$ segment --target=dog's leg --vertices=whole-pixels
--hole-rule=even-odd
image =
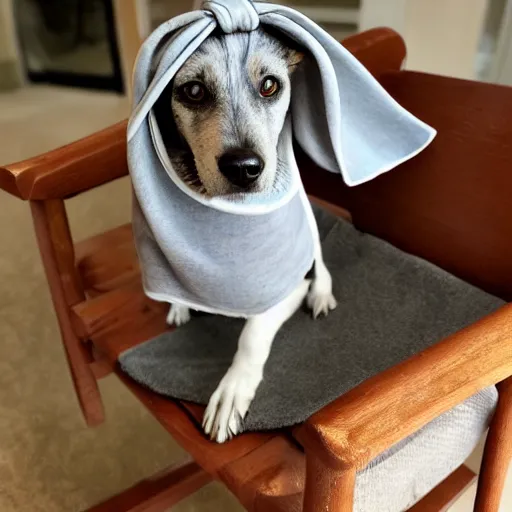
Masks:
[[[206,434],[220,443],[225,441],[238,433],[242,430],[242,422],[255,395],[257,389],[263,378],[263,369],[268,357],[274,337],[280,328],[294,313],[301,305],[307,293],[310,284],[310,280],[303,280],[299,286],[284,300],[264,313],[251,317],[246,321],[238,342],[238,349],[230,367],[210,399],[209,403],[204,416],[203,427]]]
[[[166,320],[167,324],[172,325],[180,326],[186,323],[190,320],[190,311],[188,307],[177,303],[171,304],[169,312]]]
[[[321,244],[318,228],[311,205],[303,188],[300,193],[301,193],[309,224],[313,234],[315,246],[314,249],[314,260],[315,264],[313,280],[307,298],[307,305],[312,311],[314,319],[322,314],[326,315],[338,305],[332,291],[332,279],[323,259]]]
[[[332,310],[336,308],[337,304],[336,300],[332,292],[332,278],[323,260],[321,248],[320,244],[318,242],[318,248],[315,252],[315,274],[307,298],[307,305],[312,311],[314,319],[322,314],[327,315]]]

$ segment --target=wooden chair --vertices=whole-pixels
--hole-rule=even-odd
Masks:
[[[120,352],[165,330],[166,306],[149,301],[143,294],[129,224],[73,245],[64,200],[127,174],[124,122],[65,147],[0,169],[0,188],[30,203],[35,229],[75,388],[87,424],[94,427],[105,419],[97,380],[113,371],[195,460],[184,466],[159,475],[91,509],[95,512],[164,510],[214,478],[221,480],[249,511],[281,512],[316,511],[347,512],[352,510],[355,476],[374,457],[481,389],[498,383],[499,402],[487,440],[475,511],[497,512],[512,448],[512,306],[507,306],[404,362],[360,384],[296,428],[277,433],[247,433],[222,446],[206,440],[199,427],[203,407],[167,400],[137,385],[120,372],[115,362]],[[401,104],[440,131],[431,148],[399,168],[367,184],[352,189],[344,186],[340,177],[319,170],[297,150],[303,179],[309,194],[338,213],[351,217],[355,225],[431,262],[509,301],[512,296],[512,119],[512,89],[400,70],[406,52],[402,39],[389,29],[377,29],[350,38],[343,43],[359,58]],[[443,510],[475,476],[462,466],[410,510]]]

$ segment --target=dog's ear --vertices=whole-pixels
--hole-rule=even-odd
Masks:
[[[296,50],[292,49],[288,49],[287,54],[288,69],[290,74],[291,74],[296,70],[303,60],[305,55],[303,52]]]

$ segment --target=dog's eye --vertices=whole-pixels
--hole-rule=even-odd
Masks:
[[[207,91],[205,86],[199,82],[195,81],[184,84],[181,88],[182,97],[188,102],[197,104],[202,102],[206,99]]]
[[[271,76],[266,76],[262,81],[260,87],[260,92],[261,96],[266,97],[270,97],[276,94],[279,90],[280,85],[278,81],[275,77]]]

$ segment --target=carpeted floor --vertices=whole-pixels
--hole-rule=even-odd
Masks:
[[[185,454],[161,427],[112,376],[101,382],[107,416],[107,423],[95,429],[86,429],[76,402],[33,233],[28,205],[0,192],[0,412],[0,511],[5,512],[78,512],[173,463],[184,459]],[[61,145],[118,121],[127,115],[127,101],[117,96],[42,87],[0,95],[0,164],[25,158]],[[79,239],[129,220],[130,193],[128,180],[123,180],[69,201],[69,209],[74,236]],[[240,511],[240,505],[219,485],[214,483],[173,509],[179,512],[195,512]]]
[[[33,233],[28,205],[0,192],[0,406],[0,512],[78,512],[119,491],[162,468],[183,459],[185,454],[124,388],[112,376],[100,382],[108,419],[97,429],[86,429],[76,402]],[[116,122],[128,114],[126,99],[112,95],[46,87],[37,87],[0,95],[0,164],[23,159],[69,142]],[[68,205],[74,235],[78,240],[129,220],[130,193],[129,182],[125,179],[71,200]],[[213,483],[174,508],[175,512],[233,512],[242,510],[233,497],[219,485]],[[451,508],[450,512],[467,512],[472,509],[474,486]],[[512,510],[512,483],[510,477],[501,510]],[[478,467],[478,450],[471,463],[472,468]]]

